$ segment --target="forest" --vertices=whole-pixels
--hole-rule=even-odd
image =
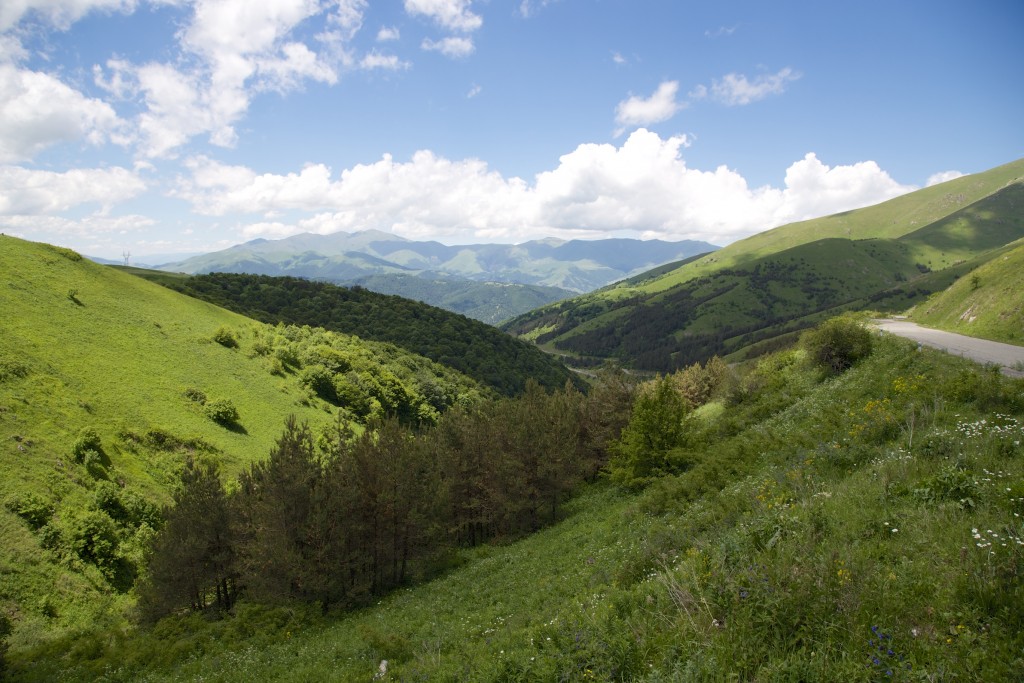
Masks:
[[[152,621],[180,610],[229,610],[240,596],[265,604],[293,601],[317,603],[322,609],[355,607],[395,588],[436,574],[452,562],[455,549],[521,537],[559,520],[563,505],[583,481],[593,481],[607,461],[608,446],[628,418],[633,386],[622,376],[609,373],[599,387],[584,395],[570,384],[550,393],[531,381],[522,396],[451,408],[433,427],[405,425],[392,415],[373,422],[358,435],[343,419],[317,433],[290,417],[270,457],[248,467],[233,486],[225,487],[214,465],[190,457],[155,540],[140,598],[140,610]]]
[[[528,377],[549,389],[558,388],[568,380],[579,382],[563,365],[534,347],[481,322],[415,301],[392,295],[379,294],[358,286],[349,288],[300,278],[220,273],[198,275],[183,279],[152,273],[149,277],[172,289],[264,322],[312,326],[359,336],[363,339],[388,342],[447,366],[494,388],[501,394],[510,396],[523,392]]]

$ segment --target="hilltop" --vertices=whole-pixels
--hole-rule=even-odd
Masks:
[[[1000,253],[1009,244],[1024,236],[1024,217],[1018,209],[1024,202],[1024,160],[914,192],[875,206],[769,230],[673,268],[659,270],[583,296],[545,306],[504,324],[503,330],[576,357],[576,362],[591,363],[612,358],[638,369],[662,371],[682,367],[718,354],[734,358],[785,345],[798,331],[845,310],[902,311],[949,286],[954,280]]]

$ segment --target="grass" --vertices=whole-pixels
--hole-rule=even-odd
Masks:
[[[945,291],[916,306],[909,316],[917,322],[950,331],[1018,345],[1024,344],[1024,306],[1020,294],[1024,289],[1024,243],[967,273]]]
[[[15,676],[25,680],[241,681],[370,680],[387,661],[386,681],[687,681],[754,680],[833,681],[1016,680],[1024,662],[1024,383],[896,339],[876,338],[874,354],[838,378],[824,380],[792,350],[765,357],[739,377],[727,396],[696,413],[688,423],[688,442],[675,457],[687,466],[636,494],[598,484],[574,502],[568,520],[517,543],[466,551],[463,564],[431,583],[394,594],[360,613],[320,616],[300,607],[243,606],[235,616],[209,623],[199,616],[167,619],[152,630],[100,629],[46,649],[12,653]]]
[[[298,375],[257,352],[257,342],[302,331],[279,331],[109,267],[97,265],[69,250],[0,236],[0,457],[0,607],[16,625],[10,643],[15,650],[98,626],[124,627],[130,605],[131,568],[140,565],[150,528],[139,518],[111,529],[97,499],[100,483],[111,482],[124,500],[134,503],[137,496],[154,508],[168,502],[177,474],[189,454],[215,462],[228,478],[269,453],[290,413],[316,429],[335,420],[336,409],[311,394]],[[409,384],[409,374],[420,371],[470,391],[476,385],[455,373],[389,346],[343,337],[349,357],[368,357]],[[76,453],[75,443],[86,428],[96,432],[100,446]],[[222,418],[237,409],[237,419],[213,419],[217,405]],[[341,334],[318,343],[343,343]]]

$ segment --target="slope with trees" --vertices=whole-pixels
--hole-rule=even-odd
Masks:
[[[949,286],[959,276],[1004,252],[1009,244],[1024,236],[1024,219],[1017,208],[1024,200],[1023,161],[906,195],[877,206],[768,231],[654,277],[639,278],[581,297],[549,305],[503,324],[503,330],[590,361],[613,358],[642,370],[671,370],[717,355],[741,356],[784,345],[798,331],[845,310],[902,311]]]
[[[555,358],[484,323],[398,296],[380,294],[358,287],[349,288],[297,278],[219,273],[186,277],[136,270],[145,277],[150,277],[173,289],[227,308],[264,322],[314,326],[393,344],[452,368],[506,395],[521,393],[531,378],[547,388],[558,388],[574,376]]]
[[[161,505],[171,500],[178,477],[189,459],[231,477],[267,455],[286,416],[292,414],[318,431],[340,419],[361,430],[367,422],[390,418],[412,427],[430,424],[455,406],[469,406],[494,392],[449,368],[391,345],[309,327],[264,324],[87,260],[71,250],[0,236],[0,564],[3,568],[0,612],[14,617],[13,645],[29,638],[55,637],[93,624],[122,621],[154,537],[162,525]],[[204,550],[196,549],[194,572],[205,575]],[[226,583],[220,600],[232,591]]]

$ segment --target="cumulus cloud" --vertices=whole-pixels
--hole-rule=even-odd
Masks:
[[[304,232],[326,233],[377,228],[412,238],[458,242],[479,241],[516,242],[545,236],[595,238],[613,235],[670,239],[699,239],[724,244],[777,225],[874,204],[917,188],[897,183],[873,161],[829,168],[811,153],[787,168],[784,186],[751,188],[739,172],[722,166],[710,171],[689,168],[682,155],[689,143],[687,136],[662,137],[641,127],[620,144],[584,144],[560,158],[557,168],[538,174],[531,183],[516,177],[506,178],[475,158],[452,162],[429,151],[418,151],[407,163],[386,155],[374,163],[357,165],[338,174],[320,163],[289,174],[265,174],[203,158],[189,160],[190,177],[182,178],[175,195],[191,203],[195,211],[209,215],[258,215],[261,219],[244,225],[242,237],[282,236]]]
[[[92,144],[100,144],[116,133],[121,123],[112,107],[100,100],[87,97],[48,74],[18,68],[12,65],[0,65],[0,163],[27,160],[54,143],[84,140]]]
[[[436,51],[452,58],[457,58],[466,57],[474,51],[474,44],[471,38],[459,36],[452,36],[436,41],[429,39],[424,39],[421,45],[422,49],[429,51]]]
[[[714,81],[710,89],[711,96],[716,100],[729,106],[744,105],[784,92],[787,84],[800,78],[800,74],[787,67],[774,74],[763,74],[751,80],[742,74],[732,73]]]
[[[616,120],[623,128],[619,130],[618,135],[624,132],[625,127],[643,125],[648,125],[670,119],[681,109],[685,107],[685,104],[677,102],[676,97],[679,85],[677,81],[665,81],[660,84],[657,90],[651,97],[647,98],[632,96],[618,104],[616,111]]]
[[[107,212],[114,205],[141,194],[146,188],[145,182],[133,172],[119,167],[104,169],[74,169],[63,172],[35,170],[12,166],[0,167],[0,215],[7,216],[25,215],[35,218],[41,215],[59,213],[87,204],[99,204],[102,212]]]
[[[396,55],[385,55],[372,50],[362,58],[359,64],[361,68],[369,70],[378,69],[395,71],[410,68],[410,63],[399,59]]]
[[[92,10],[132,12],[137,4],[136,0],[5,0],[0,6],[0,31],[8,30],[17,24],[25,17],[37,17],[58,29],[65,30]]]
[[[441,26],[451,31],[470,32],[479,29],[482,25],[482,18],[471,11],[471,0],[405,0],[404,5],[405,9],[409,14],[429,17]]]
[[[155,62],[138,65],[122,59],[110,59],[103,68],[94,67],[95,83],[120,99],[140,98],[144,110],[136,120],[143,155],[150,157],[168,157],[195,136],[206,134],[213,145],[231,147],[237,140],[235,125],[247,112],[254,94],[264,91],[289,92],[309,81],[336,84],[340,65],[357,66],[345,46],[360,28],[367,0],[337,0],[327,6],[317,0],[271,0],[255,3],[245,0],[196,0],[189,22],[178,35],[185,56],[172,64]],[[327,12],[325,30],[316,36],[323,49],[295,39],[297,29],[304,21]],[[363,68],[402,68],[399,61],[372,53],[357,65]]]
[[[927,179],[926,186],[931,187],[931,186],[946,182],[963,176],[964,174],[959,171],[953,170],[933,174]]]
[[[385,42],[398,40],[400,37],[400,33],[398,27],[382,27],[378,32],[376,40],[379,42]]]

